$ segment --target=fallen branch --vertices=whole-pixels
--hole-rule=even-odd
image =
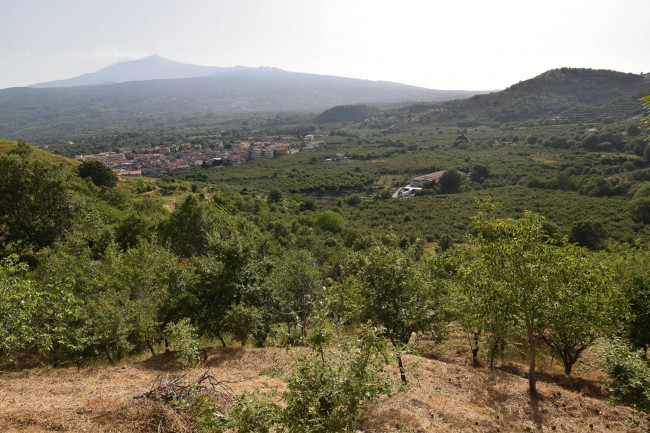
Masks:
[[[189,372],[179,376],[170,378],[169,373],[164,374],[162,373],[157,376],[150,390],[133,398],[138,399],[145,399],[163,402],[169,404],[177,411],[184,411],[192,403],[193,393],[200,393],[208,396],[221,404],[225,405],[231,403],[235,400],[236,396],[230,385],[245,380],[229,381],[222,381],[209,374],[209,370],[207,370],[195,381],[191,381],[186,378]]]

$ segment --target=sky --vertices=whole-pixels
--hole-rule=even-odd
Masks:
[[[650,0],[452,0],[54,0],[0,0],[0,89],[74,77],[121,61],[156,55],[186,63],[216,66],[270,66],[292,71],[391,81],[436,89],[493,90],[504,88],[553,68],[580,67],[638,73],[650,71]]]

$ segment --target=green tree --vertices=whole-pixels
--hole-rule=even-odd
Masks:
[[[443,258],[448,261],[448,267],[452,270],[453,282],[451,294],[451,310],[455,319],[460,323],[466,335],[472,355],[472,362],[476,368],[479,364],[478,356],[482,339],[486,339],[490,369],[494,368],[495,359],[502,354],[505,344],[512,333],[513,323],[504,303],[495,303],[492,298],[493,293],[490,287],[491,282],[482,276],[482,268],[476,265],[475,261],[480,259],[478,252],[470,248],[462,248]]]
[[[360,204],[362,200],[360,195],[358,194],[352,194],[345,199],[346,204],[350,206],[354,207]]]
[[[173,319],[169,313],[172,296],[185,281],[185,271],[179,260],[166,249],[152,241],[146,241],[124,252],[114,244],[109,244],[104,253],[101,262],[60,250],[49,255],[41,254],[43,270],[38,272],[41,278],[50,278],[55,281],[65,278],[75,278],[75,290],[85,303],[79,314],[83,324],[82,330],[87,342],[87,353],[101,353],[111,362],[147,349],[154,355],[156,345],[162,341],[164,325]]]
[[[278,190],[276,189],[272,189],[268,194],[268,195],[267,199],[268,203],[277,203],[281,201],[283,196],[282,197],[282,193]]]
[[[445,171],[442,175],[439,180],[439,184],[443,193],[454,193],[458,192],[462,183],[462,175],[456,169],[452,169]]]
[[[612,402],[628,404],[639,410],[650,413],[650,367],[640,351],[631,350],[622,339],[612,339],[604,348],[601,353],[602,365],[608,376],[604,383],[604,387],[610,392]]]
[[[602,269],[591,262],[575,247],[561,247],[552,244],[544,233],[541,216],[527,211],[521,220],[497,219],[494,215],[495,205],[488,201],[480,204],[480,210],[473,220],[477,236],[470,239],[477,248],[478,259],[466,264],[471,272],[482,276],[485,282],[479,288],[483,314],[489,315],[494,309],[519,324],[524,329],[528,345],[529,367],[529,391],[536,394],[536,370],[537,340],[544,340],[565,362],[565,369],[570,373],[571,367],[584,348],[592,343],[595,335],[599,335],[607,329],[608,317],[613,308],[610,303],[617,301],[608,288],[608,279]],[[606,311],[593,311],[601,307]]]
[[[634,221],[646,224],[650,224],[650,197],[644,197],[633,200],[630,206],[630,210]]]
[[[612,336],[623,327],[626,310],[624,298],[621,291],[612,282],[612,273],[591,256],[587,255],[582,249],[569,245],[556,251],[553,271],[550,275],[552,288],[549,299],[550,305],[539,334],[540,338],[549,348],[552,354],[562,360],[566,376],[570,376],[573,366],[585,350],[594,344],[597,338]]]
[[[168,323],[164,329],[164,333],[171,342],[171,346],[174,350],[178,361],[185,367],[189,367],[199,362],[199,342],[196,330],[192,325],[189,318],[184,318],[175,323]]]
[[[390,395],[398,388],[386,371],[386,366],[395,355],[388,348],[380,330],[364,326],[358,337],[341,338],[337,344],[331,344],[331,338],[319,338],[311,342],[311,351],[300,356],[292,365],[285,379],[287,386],[279,395],[257,391],[240,395],[235,404],[227,414],[225,422],[215,420],[215,414],[220,413],[215,404],[206,404],[206,399],[198,399],[199,403],[189,410],[198,418],[197,430],[213,428],[222,429],[233,428],[241,432],[267,433],[271,431],[287,433],[312,433],[355,432],[363,425],[368,404],[379,400],[384,395]]]
[[[97,160],[92,161],[84,161],[79,165],[78,170],[79,176],[84,179],[89,177],[95,185],[100,187],[104,186],[109,187],[113,187],[117,185],[118,177],[111,168],[107,166],[104,162]]]
[[[615,284],[623,288],[630,306],[628,330],[630,342],[635,349],[642,349],[647,353],[650,346],[650,251],[642,249],[626,249],[622,248],[606,255],[604,259],[611,263],[615,271]]]
[[[486,179],[489,175],[489,171],[487,167],[483,165],[475,165],[472,169],[470,173],[470,177],[473,182],[478,182],[482,180],[480,179]]]
[[[196,257],[191,261],[192,279],[184,293],[177,297],[177,303],[179,314],[193,319],[201,333],[209,333],[219,338],[224,348],[226,344],[222,334],[227,330],[226,315],[231,308],[241,302],[246,302],[253,307],[262,305],[264,296],[259,291],[261,284],[260,279],[264,272],[267,241],[261,236],[258,229],[245,219],[235,216],[222,216],[217,226],[207,235],[205,255]]]
[[[574,243],[580,246],[594,250],[599,250],[605,248],[605,240],[607,235],[602,223],[593,221],[591,220],[583,219],[574,223],[571,229],[571,232],[569,236],[569,242]]]
[[[328,231],[332,233],[338,233],[342,230],[343,226],[344,218],[338,213],[330,210],[326,210],[328,211],[321,212],[316,219],[315,225],[320,228],[324,230]]]
[[[439,282],[432,278],[429,272],[430,267],[424,261],[416,262],[413,252],[379,246],[372,249],[368,254],[360,253],[356,254],[348,267],[350,283],[359,294],[361,305],[360,318],[383,328],[385,335],[395,347],[407,345],[413,333],[428,332],[438,338],[445,335],[446,324],[443,312],[443,303],[444,293]],[[401,356],[397,356],[402,382],[407,383],[405,371]]]
[[[311,253],[307,251],[298,251],[287,254],[280,259],[269,277],[267,282],[273,295],[275,312],[279,322],[287,324],[289,337],[292,333],[291,328],[297,325],[300,330],[300,334],[303,341],[307,336],[309,322],[324,294],[324,280],[318,263]]]
[[[41,287],[35,282],[24,277],[27,265],[23,263],[18,263],[16,255],[0,260],[0,358],[13,362],[18,354],[34,351],[41,354],[47,354],[58,347],[75,348],[80,344],[68,326],[76,319],[79,312],[79,302],[72,292],[70,284],[53,285]]]
[[[162,239],[169,242],[172,250],[177,255],[183,257],[189,257],[197,255],[205,255],[208,251],[208,234],[214,231],[222,218],[216,207],[207,202],[201,201],[194,195],[187,195],[175,209],[166,221],[161,224],[160,229]]]
[[[268,333],[267,329],[268,325],[263,310],[254,306],[251,306],[241,303],[234,306],[227,312],[224,320],[226,324],[226,329],[233,336],[235,340],[239,341],[243,347],[246,343],[251,336],[256,339],[259,346],[263,345],[265,338]]]
[[[0,154],[0,227],[0,245],[6,250],[19,251],[32,248],[40,248],[50,245],[64,234],[72,225],[79,213],[81,206],[79,198],[74,192],[76,185],[72,171],[66,166],[31,157],[29,153],[20,152],[12,154]]]

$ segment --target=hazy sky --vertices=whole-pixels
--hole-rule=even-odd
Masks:
[[[563,66],[601,68],[637,73],[650,71],[650,0],[453,0],[131,0],[0,0],[0,88],[68,78],[100,69],[116,62],[155,54],[181,62],[219,66],[272,66],[294,71],[393,81],[432,88],[477,90],[498,89],[535,76],[549,69]]]

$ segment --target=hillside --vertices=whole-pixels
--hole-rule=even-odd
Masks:
[[[475,92],[433,90],[395,83],[291,72],[273,68],[231,68],[202,77],[137,81],[106,85],[48,88],[11,88],[0,91],[0,136],[33,141],[45,132],[65,138],[75,133],[94,133],[108,130],[112,132],[155,127],[183,118],[212,119],[223,116],[262,112],[269,113],[307,111],[319,111],[337,105],[365,103],[389,103],[413,101],[442,101],[472,96]]]
[[[532,400],[528,394],[526,379],[518,374],[515,364],[492,372],[485,368],[473,368],[457,363],[410,355],[404,361],[413,366],[412,377],[418,383],[411,390],[386,398],[371,408],[363,432],[499,432],[546,431],[638,432],[649,427],[647,417],[627,407],[609,405],[598,392],[598,383],[595,375],[589,375],[589,379],[577,378],[573,386],[566,382],[553,383],[551,374],[549,382],[540,383],[540,396]],[[0,429],[5,432],[31,432],[191,432],[193,423],[189,417],[175,412],[162,403],[133,399],[149,390],[158,375],[179,376],[185,372],[176,369],[167,355],[163,354],[147,359],[99,368],[39,370],[0,374],[0,401],[10,404],[0,405]],[[235,382],[230,385],[236,394],[253,390],[264,385],[283,389],[283,382],[258,373],[278,368],[289,361],[292,355],[280,348],[211,349],[204,367],[190,372],[190,377],[196,378],[206,369],[220,380]]]
[[[650,92],[650,76],[632,74],[606,70],[579,69],[563,68],[548,71],[536,77],[516,84],[502,91],[483,95],[477,95],[465,100],[448,102],[428,109],[420,117],[423,122],[428,123],[436,121],[485,121],[508,122],[523,121],[533,119],[552,119],[562,122],[569,122],[573,120],[585,120],[596,121],[624,119],[642,112],[639,97]]]
[[[315,121],[320,124],[347,122],[357,122],[379,113],[377,108],[362,104],[352,105],[337,106],[327,110],[322,113],[315,118]]]
[[[36,148],[37,147],[30,146],[32,156],[38,159],[42,159],[50,161],[56,163],[64,163],[71,166],[78,165],[78,161],[66,158],[66,157]],[[7,140],[0,138],[0,154],[11,152],[17,148],[17,142]]]

